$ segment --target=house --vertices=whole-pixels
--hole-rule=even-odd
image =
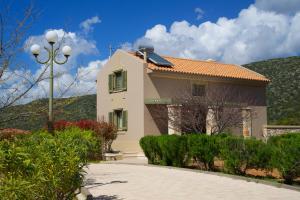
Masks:
[[[255,117],[251,118],[241,118],[243,127],[231,129],[236,134],[244,134],[257,137],[262,137],[263,133],[262,126],[267,124],[266,98],[266,86],[269,81],[266,77],[241,66],[230,64],[225,64],[210,60],[205,61],[161,56],[155,53],[153,48],[144,47],[135,52],[129,52],[122,50],[117,50],[101,70],[97,77],[97,115],[98,119],[103,118],[117,125],[118,131],[118,137],[113,146],[114,149],[129,153],[140,153],[139,141],[143,136],[150,135],[172,134],[177,133],[166,119],[163,124],[157,122],[153,115],[151,108],[155,105],[159,105],[167,109],[161,114],[167,116],[172,111],[174,107],[180,108],[178,102],[173,104],[173,99],[177,98],[181,91],[186,91],[193,95],[199,96],[204,95],[209,91],[208,86],[227,87],[232,92],[233,96],[241,96],[246,102],[249,98],[252,100],[245,104],[245,109],[241,112],[255,111]],[[210,124],[213,124],[213,117],[208,108],[206,128],[208,134],[211,130]]]

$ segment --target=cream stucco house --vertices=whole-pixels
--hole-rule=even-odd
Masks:
[[[256,118],[244,120],[242,129],[233,131],[237,134],[241,134],[246,128],[249,135],[258,137],[262,137],[262,127],[267,124],[266,97],[266,86],[269,80],[263,76],[241,66],[229,64],[224,64],[211,60],[203,61],[169,57],[165,56],[161,57],[153,52],[152,48],[144,48],[136,52],[127,52],[123,50],[117,50],[101,70],[97,77],[97,115],[98,119],[102,118],[115,124],[118,128],[118,137],[113,145],[113,149],[120,150],[124,153],[140,153],[139,140],[142,136],[149,135],[171,134],[175,131],[169,126],[166,120],[164,128],[156,122],[151,113],[151,105],[161,105],[169,107],[166,112],[172,109],[172,101],[180,91],[190,87],[190,92],[194,95],[205,95],[207,85],[223,85],[234,88],[237,93],[242,96],[251,96],[254,101],[247,105],[247,109],[255,110]]]

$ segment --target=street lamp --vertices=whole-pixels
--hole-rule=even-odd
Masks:
[[[48,130],[51,134],[52,133],[54,132],[53,121],[53,67],[54,63],[61,65],[65,64],[68,60],[68,57],[71,55],[72,51],[71,47],[67,46],[62,47],[62,52],[65,58],[64,61],[59,61],[55,58],[57,57],[59,48],[54,48],[54,44],[56,43],[58,39],[58,34],[54,31],[48,31],[45,36],[46,40],[47,40],[51,47],[50,49],[46,47],[43,48],[48,52],[48,58],[44,61],[40,61],[38,58],[41,48],[38,44],[33,44],[30,49],[32,53],[35,57],[36,61],[41,64],[49,64],[50,66],[50,73],[49,96],[49,111],[48,126]]]

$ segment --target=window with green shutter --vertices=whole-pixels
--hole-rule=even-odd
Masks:
[[[114,112],[113,114],[113,112],[109,112],[109,122],[110,124],[114,124],[113,117]]]
[[[126,91],[127,89],[127,71],[120,70],[118,71],[113,72],[115,73],[109,74],[109,83],[108,81],[109,89],[109,93],[119,92]]]
[[[127,131],[128,117],[128,112],[122,109],[117,109],[119,110],[114,110],[113,112],[109,112],[109,123],[112,123],[116,127],[118,131]]]
[[[122,87],[125,92],[127,89],[127,71],[122,71]]]
[[[122,113],[123,122],[122,126],[123,130],[127,130],[127,125],[128,127],[127,123],[128,125],[128,111],[124,111],[124,109]]]
[[[109,91],[110,93],[113,92],[113,74],[109,74],[109,81],[108,79]]]

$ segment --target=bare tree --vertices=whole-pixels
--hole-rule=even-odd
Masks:
[[[42,80],[46,69],[41,72],[39,76],[35,77],[32,77],[22,62],[19,61],[20,52],[21,54],[24,50],[23,43],[27,32],[32,25],[35,20],[38,13],[34,9],[33,4],[30,4],[18,13],[22,13],[21,18],[15,18],[15,14],[13,11],[13,1],[8,2],[3,0],[0,0],[0,113],[6,108],[15,104],[19,100],[27,94],[36,84]],[[16,83],[16,79],[18,79],[18,83]]]
[[[209,133],[213,135],[214,134],[218,134],[224,132],[230,131],[230,129],[235,128],[242,128],[243,124],[243,120],[245,120],[243,114],[243,109],[250,105],[253,101],[250,96],[246,95],[242,95],[236,88],[225,85],[212,85],[208,87],[206,95],[206,104],[208,108],[208,123],[210,127]]]
[[[18,10],[18,15],[15,15],[14,4],[18,2],[10,1],[0,0],[0,126],[14,120],[25,119],[25,118],[45,116],[45,120],[47,120],[46,116],[47,114],[47,107],[38,109],[34,111],[20,111],[17,116],[14,114],[4,114],[7,110],[9,108],[27,99],[46,98],[48,95],[46,91],[38,96],[31,96],[30,91],[36,86],[42,87],[39,83],[48,79],[47,73],[48,67],[47,63],[39,72],[39,74],[32,74],[25,64],[21,59],[21,55],[27,47],[23,45],[28,32],[39,14],[34,8],[33,4],[30,4],[22,10]],[[70,83],[66,83],[60,82],[58,85],[56,98],[65,97],[69,91],[75,87],[78,80],[87,74],[77,74]],[[61,112],[63,106],[61,103],[55,102],[54,107],[56,113]],[[65,37],[63,36],[61,40],[56,44],[59,48],[64,42]],[[54,75],[56,80],[65,74],[62,73]],[[22,16],[20,17],[14,17],[16,16]]]
[[[205,91],[205,95],[201,96],[195,96],[191,93],[191,89],[189,86],[184,90],[177,93],[178,94],[173,100],[173,104],[168,106],[160,105],[149,106],[150,112],[155,122],[160,126],[167,123],[170,128],[176,131],[184,134],[193,133],[203,133],[208,132],[211,134],[217,134],[229,131],[233,128],[242,128],[244,118],[253,118],[255,115],[254,111],[248,110],[247,115],[243,114],[244,109],[251,105],[255,105],[255,100],[249,95],[245,94],[241,94],[241,91],[234,87],[229,85],[214,85],[206,85]]]

